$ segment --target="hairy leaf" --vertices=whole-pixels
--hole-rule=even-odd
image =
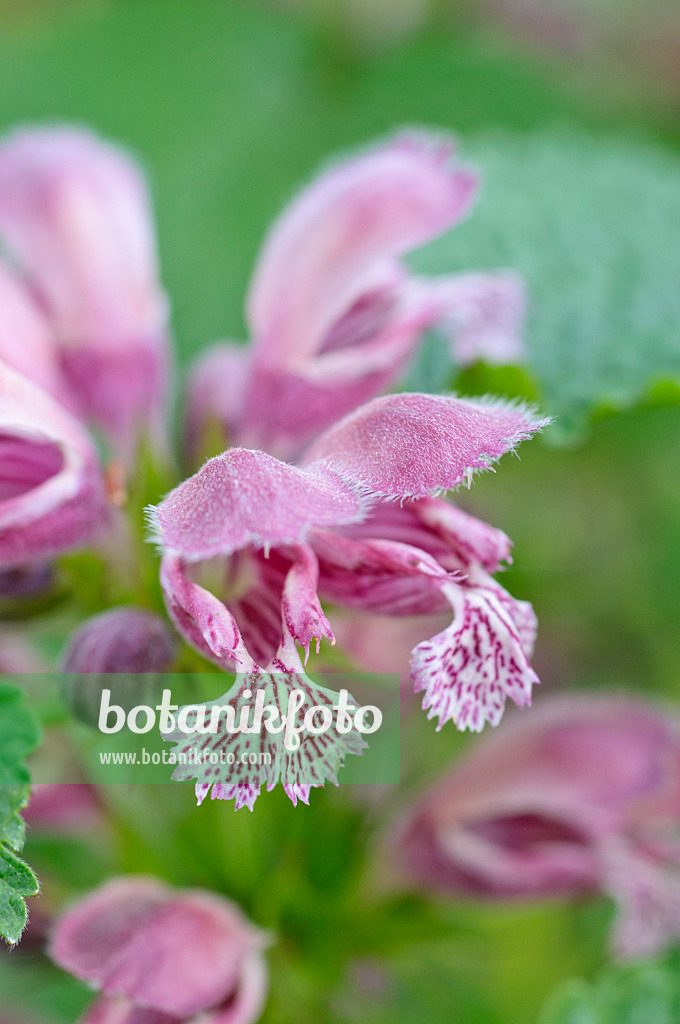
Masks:
[[[559,418],[551,433],[577,434],[598,407],[626,407],[645,397],[653,386],[664,380],[680,381],[680,264],[675,256],[680,229],[680,160],[655,147],[632,141],[594,139],[583,135],[546,132],[527,137],[482,138],[469,148],[483,175],[484,186],[478,204],[467,222],[417,255],[415,265],[424,272],[511,267],[523,273],[528,286],[530,309],[527,342],[529,362],[539,382],[542,409]],[[441,351],[438,388],[451,384],[446,357]]]
[[[24,758],[38,743],[37,725],[23,706],[21,690],[11,685],[0,682],[0,936],[12,945],[19,940],[27,921],[26,897],[37,895],[39,885],[35,875],[19,855],[24,843],[24,824],[20,814],[29,797],[28,774]]]

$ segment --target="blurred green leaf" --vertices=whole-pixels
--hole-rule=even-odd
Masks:
[[[38,731],[35,722],[22,705],[22,695],[20,690],[5,683],[0,683],[0,936],[13,946],[19,939],[27,921],[26,897],[37,895],[40,886],[34,874],[18,855],[24,844],[24,825],[19,813],[28,801],[29,791],[25,757],[38,744]]]
[[[559,988],[548,1001],[539,1018],[539,1024],[675,1024],[680,1018],[680,975],[675,964],[670,963],[660,964],[645,964],[628,968],[612,968],[592,984],[579,980],[569,981]]]
[[[539,383],[543,408],[559,418],[550,435],[572,435],[583,428],[593,411],[604,406],[617,410],[641,399],[662,380],[680,380],[680,267],[676,255],[680,226],[680,160],[655,147],[634,141],[598,140],[577,134],[549,132],[525,138],[507,135],[480,139],[469,148],[483,174],[484,187],[478,204],[468,221],[415,256],[416,268],[426,272],[507,267],[519,270],[526,278],[530,303],[528,334],[529,361]],[[439,388],[449,385],[444,365]]]

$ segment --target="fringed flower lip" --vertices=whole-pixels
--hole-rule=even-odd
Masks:
[[[338,785],[338,774],[348,755],[362,755],[368,746],[354,724],[342,730],[331,720],[340,694],[314,683],[303,671],[285,670],[285,663],[264,672],[258,669],[238,677],[227,693],[213,701],[191,707],[186,716],[187,729],[177,728],[163,738],[174,744],[175,767],[172,778],[179,781],[194,780],[199,805],[211,789],[213,799],[234,799],[236,809],[246,806],[251,810],[263,786],[270,792],[279,782],[295,806],[298,800],[309,804],[310,789],[329,784]],[[224,717],[228,712],[236,723],[253,719],[253,701],[258,702],[268,716],[274,711],[278,714],[275,731],[249,724],[246,729],[229,730]],[[215,711],[218,717],[215,730],[207,733],[201,730]],[[347,704],[355,709],[359,704],[347,693]],[[297,747],[287,740],[287,728],[296,741]],[[289,727],[284,726],[287,716],[296,717]],[[200,729],[195,728],[199,710],[202,718]],[[306,723],[309,716],[314,720],[311,729]]]

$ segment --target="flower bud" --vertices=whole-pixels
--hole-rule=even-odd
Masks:
[[[177,645],[175,636],[165,621],[151,612],[132,607],[118,607],[100,614],[86,621],[69,639],[61,667],[65,673],[151,673],[168,671],[174,659]]]

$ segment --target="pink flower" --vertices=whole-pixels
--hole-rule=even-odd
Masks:
[[[18,632],[9,631],[4,625],[0,631],[0,674],[29,673],[46,672],[46,666],[42,659],[35,649],[35,645],[29,642],[28,637]]]
[[[51,324],[61,370],[84,415],[101,425],[124,455],[130,453],[141,428],[157,436],[161,426],[168,356],[166,338],[167,303],[159,284],[155,246],[146,188],[140,172],[127,155],[88,132],[73,128],[22,129],[8,136],[0,146],[0,232]]]
[[[439,320],[451,332],[454,354],[464,362],[483,356],[501,360],[518,356],[523,315],[523,292],[520,281],[511,274],[472,274],[429,280],[414,277],[401,258],[457,224],[467,214],[476,192],[477,176],[453,160],[451,142],[414,133],[402,135],[328,169],[296,198],[272,228],[256,267],[247,304],[247,316],[253,340],[251,347],[218,344],[201,357],[194,371],[189,394],[189,442],[197,451],[203,429],[215,420],[231,444],[262,448],[285,458],[298,453],[313,436],[393,383],[408,362],[425,330]]]
[[[66,386],[62,377],[56,350],[54,336],[48,320],[21,280],[6,266],[0,262],[0,359],[44,390],[62,404],[68,404],[69,399]]]
[[[449,336],[451,354],[457,364],[466,365],[481,359],[492,364],[507,364],[523,360],[524,349],[522,336],[526,312],[526,299],[522,280],[517,274],[509,271],[492,273],[470,273],[453,276],[431,286],[433,294],[439,292],[442,312],[439,325]]]
[[[45,560],[69,548],[83,545],[92,539],[108,522],[108,506],[94,445],[82,425],[45,392],[0,361],[0,569]]]
[[[456,487],[544,424],[522,408],[428,395],[398,395],[374,400],[329,430],[306,453],[299,468],[260,452],[235,448],[212,460],[150,512],[150,520],[163,552],[161,579],[168,611],[180,632],[202,653],[226,669],[246,673],[246,680],[223,698],[238,701],[257,673],[291,675],[282,700],[298,685],[311,695],[322,690],[305,678],[297,645],[308,655],[311,643],[334,637],[317,592],[342,605],[394,615],[430,614],[448,609],[454,620],[442,633],[414,648],[412,666],[417,690],[426,690],[424,705],[443,722],[452,717],[461,728],[481,729],[485,720],[498,723],[507,695],[521,706],[529,703],[535,676],[528,662],[536,625],[529,605],[515,601],[490,577],[510,551],[504,534],[427,495]],[[342,752],[336,751],[324,777],[331,777]],[[266,683],[276,701],[277,686]]]
[[[428,616],[419,615],[394,617],[362,611],[333,609],[333,633],[343,652],[347,653],[355,664],[367,672],[387,674],[400,674],[402,682],[402,706],[412,693],[413,684],[410,675],[411,652],[420,641],[424,632],[438,632],[448,624],[449,617],[445,611]]]
[[[613,937],[615,951],[623,958],[651,954],[680,938],[680,722],[651,706],[631,698],[581,695],[547,699],[528,717],[518,718],[481,742],[451,773],[424,795],[402,823],[396,857],[405,875],[421,885],[448,892],[499,898],[520,898],[585,894],[600,890],[612,896],[618,908]]]
[[[81,1024],[214,1024],[250,1024],[259,1018],[266,996],[266,969],[262,954],[267,939],[230,900],[210,893],[190,890],[175,891],[149,878],[120,878],[107,883],[68,910],[57,923],[50,946],[50,954],[59,966],[97,989],[100,994],[81,1020]]]

